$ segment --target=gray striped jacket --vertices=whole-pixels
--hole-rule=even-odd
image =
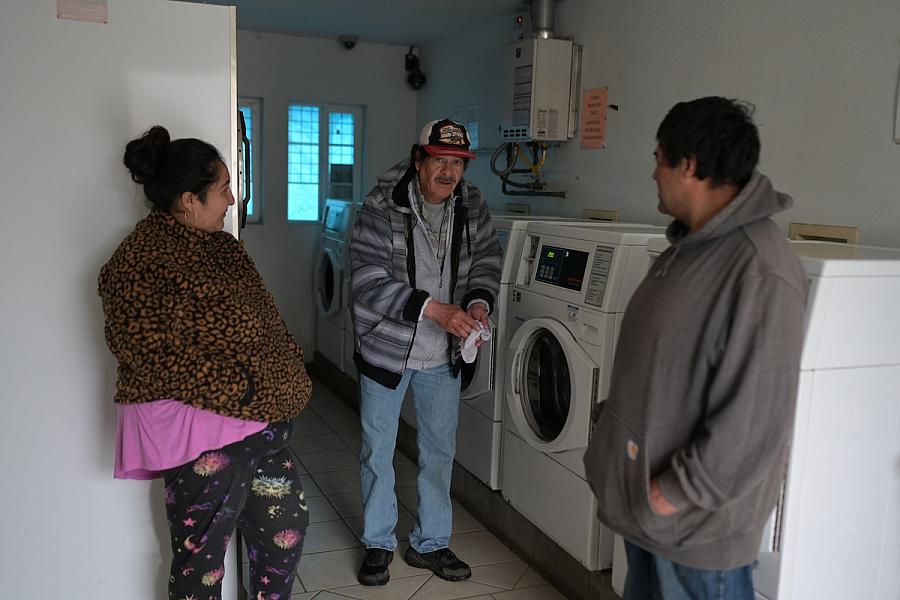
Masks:
[[[378,183],[366,198],[352,231],[350,250],[351,272],[351,306],[356,346],[354,361],[360,373],[393,390],[399,383],[412,347],[419,316],[429,292],[416,288],[413,230],[416,217],[410,206],[408,186],[416,172],[407,159],[379,176]],[[492,310],[499,288],[501,261],[501,248],[492,225],[488,208],[478,188],[462,180],[455,191],[454,215],[450,251],[452,301],[465,308],[473,299],[483,299]],[[450,338],[449,347],[453,355],[448,357],[457,375],[461,364],[458,338]]]

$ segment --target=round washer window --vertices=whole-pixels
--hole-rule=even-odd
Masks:
[[[569,366],[563,349],[556,337],[549,330],[541,328],[533,333],[526,348],[522,374],[525,382],[522,401],[524,413],[530,426],[537,437],[546,442],[552,441],[560,435],[569,416],[571,393],[571,386]]]
[[[318,292],[322,306],[326,312],[331,309],[335,299],[335,276],[332,261],[328,255],[324,255],[320,265],[320,272],[321,276],[319,280],[319,287]]]

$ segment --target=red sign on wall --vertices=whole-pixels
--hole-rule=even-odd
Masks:
[[[583,91],[583,103],[581,113],[580,135],[582,148],[595,149],[601,149],[605,147],[605,141],[606,119],[608,103],[608,88],[596,88]]]

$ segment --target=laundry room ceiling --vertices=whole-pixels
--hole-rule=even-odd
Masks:
[[[237,6],[237,25],[239,29],[320,37],[336,37],[346,34],[359,36],[359,41],[403,45],[420,45],[439,40],[461,32],[473,24],[500,15],[520,10],[526,4],[524,0],[256,0],[188,0],[203,3]]]

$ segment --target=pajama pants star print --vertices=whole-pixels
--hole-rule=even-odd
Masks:
[[[173,553],[169,584],[169,599],[174,600],[221,600],[221,581],[224,574],[224,556],[231,536],[237,526],[245,541],[249,561],[251,597],[255,600],[285,600],[289,599],[296,568],[300,559],[309,517],[297,469],[298,461],[287,444],[292,430],[291,422],[273,423],[262,431],[221,449],[207,451],[190,463],[165,471],[165,500]]]

